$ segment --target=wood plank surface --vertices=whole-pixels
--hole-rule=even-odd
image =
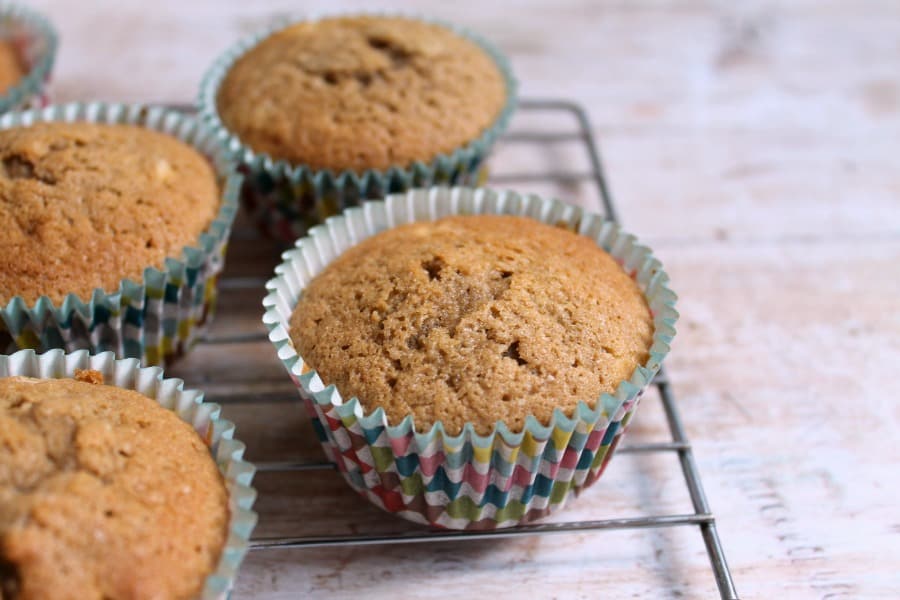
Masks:
[[[488,35],[510,56],[526,96],[571,98],[589,109],[624,224],[655,249],[671,274],[682,317],[668,368],[739,592],[743,598],[900,598],[900,512],[897,507],[900,417],[896,371],[900,365],[900,8],[896,1],[584,1],[500,3],[427,1],[382,5],[455,21]],[[717,592],[702,540],[695,526],[670,529],[567,534],[536,538],[350,548],[253,552],[240,573],[235,598],[510,596],[573,598],[712,598]],[[139,2],[36,0],[32,3],[50,15],[63,35],[52,91],[57,100],[192,101],[205,68],[234,40],[285,14],[370,7],[363,2]],[[269,276],[278,252],[242,225],[231,247],[220,313],[205,344],[170,370],[221,401],[255,461],[323,459],[259,321],[262,289],[252,286]],[[412,527],[357,498],[333,471],[258,475],[260,535],[406,531]],[[621,454],[601,481],[551,521],[691,512],[691,505],[674,454]],[[535,146],[512,136],[499,147],[491,163],[492,182],[596,207],[597,196],[582,176],[589,168],[578,140],[567,138]],[[642,405],[626,443],[664,441],[667,433],[659,401],[652,393]],[[567,115],[520,113],[513,132],[575,130]],[[577,177],[552,184],[516,175],[564,169]]]

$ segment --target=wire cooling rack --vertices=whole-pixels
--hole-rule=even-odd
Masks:
[[[392,544],[437,543],[463,539],[471,540],[569,533],[636,529],[683,527],[697,527],[705,545],[718,589],[723,599],[738,599],[737,593],[699,473],[668,378],[662,369],[651,384],[657,389],[672,441],[627,444],[616,451],[622,454],[652,453],[677,455],[693,509],[691,513],[655,514],[636,517],[526,524],[511,528],[489,531],[463,531],[431,530],[420,527],[398,532],[256,537],[251,540],[251,551],[260,552],[276,549]],[[567,186],[577,183],[586,183],[593,187],[599,207],[608,219],[618,221],[617,212],[609,191],[597,144],[584,108],[566,100],[520,100],[519,112],[538,117],[540,122],[558,120],[561,115],[575,120],[575,132],[564,132],[543,128],[506,134],[504,141],[539,148],[561,140],[578,141],[586,154],[588,169],[578,172],[569,167],[539,172],[511,172],[489,177],[488,184],[505,186],[553,184]],[[310,472],[331,470],[335,467],[328,462],[278,461],[254,461],[260,473],[284,473],[291,477],[309,477]],[[261,289],[265,278],[229,275],[227,270],[221,282],[222,295],[256,286]],[[257,340],[265,336],[260,333],[220,336],[213,335],[204,343],[216,345]],[[279,402],[300,402],[293,390],[278,388]],[[230,406],[240,402],[252,402],[238,398],[214,399]]]

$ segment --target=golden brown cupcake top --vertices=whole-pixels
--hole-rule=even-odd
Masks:
[[[226,487],[205,443],[187,423],[138,392],[68,379],[48,380],[14,377],[0,380],[0,591],[18,600],[49,598],[91,600],[106,598],[155,599],[184,599],[197,597],[208,574],[213,571],[226,540],[229,513]]]
[[[0,131],[0,257],[0,305],[19,294],[30,304],[43,294],[59,304],[70,291],[86,301],[96,287],[114,293],[124,277],[140,281],[146,267],[163,267],[165,257],[181,257],[183,246],[196,244],[219,210],[220,196],[214,169],[200,153],[174,137],[137,126],[50,122]]]
[[[7,41],[0,40],[0,94],[4,94],[21,80],[25,73],[19,57],[12,44]]]
[[[504,78],[490,56],[476,44],[441,26],[404,18],[366,16],[334,18],[296,24],[271,35],[238,59],[222,81],[216,102],[223,124],[255,151],[316,169],[347,170],[386,169],[392,166],[405,167],[415,161],[426,162],[475,140],[500,114],[507,96]]]
[[[345,399],[357,396],[368,411],[383,407],[392,425],[412,414],[419,432],[442,420],[447,431],[456,435],[468,421],[484,435],[501,419],[514,431],[521,430],[529,413],[546,425],[557,407],[570,416],[580,400],[592,406],[603,392],[611,392],[647,359],[653,331],[652,315],[638,286],[609,255],[588,238],[523,217],[501,216],[463,216],[401,226],[375,235],[345,252],[312,281],[299,300],[290,322],[290,336],[298,353],[329,384],[334,383]]]

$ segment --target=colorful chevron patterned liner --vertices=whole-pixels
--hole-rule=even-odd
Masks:
[[[0,112],[31,107],[45,106],[48,101],[43,87],[48,82],[54,61],[58,42],[57,35],[50,23],[41,15],[24,6],[13,4],[0,5],[0,38],[11,43],[27,71],[24,77],[13,87],[0,95]]]
[[[205,330],[214,314],[217,295],[217,279],[224,266],[226,243],[236,211],[242,178],[211,134],[198,120],[176,112],[136,105],[93,103],[74,103],[50,106],[44,109],[9,113],[0,117],[0,129],[44,121],[90,121],[102,123],[135,124],[170,134],[191,145],[210,159],[215,167],[222,195],[220,209],[215,219],[194,246],[184,248],[181,256],[167,258],[163,268],[147,267],[141,281],[122,280],[118,290],[106,291],[97,288],[89,299],[69,294],[58,307],[45,295],[30,305],[17,296],[0,308],[0,351],[10,352],[27,348],[43,351],[56,347],[71,351],[88,348],[92,353],[111,351],[121,358],[138,358],[146,365],[162,364],[188,351]]]
[[[461,188],[433,188],[388,196],[385,201],[369,202],[327,220],[285,253],[274,278],[268,282],[263,320],[279,356],[299,390],[325,451],[354,489],[380,507],[415,522],[456,529],[488,529],[509,526],[539,518],[562,506],[572,496],[599,479],[637,407],[641,394],[658,370],[675,334],[675,295],[668,287],[668,277],[652,253],[613,223],[583,209],[532,195]],[[566,227],[593,240],[612,255],[635,280],[644,293],[653,314],[655,329],[647,363],[638,367],[628,381],[621,382],[613,394],[603,394],[592,407],[582,401],[571,417],[557,410],[546,426],[530,416],[522,432],[513,432],[501,421],[490,435],[480,437],[469,423],[457,437],[446,434],[440,422],[427,431],[417,431],[411,416],[391,426],[381,408],[367,414],[357,398],[344,399],[334,385],[326,385],[294,349],[288,335],[290,314],[308,282],[346,249],[383,230],[414,221],[432,220],[455,214],[510,214]]]
[[[229,494],[230,519],[227,539],[215,571],[207,577],[200,597],[204,600],[223,599],[228,597],[235,581],[238,569],[248,549],[249,537],[257,522],[257,514],[251,510],[256,498],[256,491],[250,487],[256,468],[242,458],[246,447],[243,443],[233,439],[235,428],[232,422],[220,418],[220,405],[203,401],[203,392],[185,390],[182,379],[164,379],[162,369],[158,367],[141,367],[136,359],[117,360],[111,351],[92,356],[84,349],[66,355],[61,349],[37,355],[33,350],[23,350],[10,355],[0,355],[0,377],[23,376],[44,379],[73,378],[77,369],[90,369],[102,372],[105,384],[136,391],[156,401],[163,407],[176,413],[184,421],[192,425],[195,430],[207,443],[223,477]]]
[[[245,176],[242,199],[246,208],[264,233],[286,244],[291,244],[311,227],[338,213],[367,199],[383,198],[387,194],[436,185],[477,185],[483,174],[482,165],[495,140],[505,131],[515,106],[517,86],[507,59],[491,44],[473,32],[445,22],[417,17],[410,17],[443,26],[479,45],[495,61],[508,87],[506,104],[494,123],[475,140],[449,154],[438,156],[429,163],[417,162],[410,165],[393,167],[386,171],[368,170],[360,174],[350,171],[315,170],[303,165],[293,165],[283,160],[276,160],[264,153],[256,153],[227,129],[218,114],[216,99],[220,85],[230,68],[239,58],[265,38],[295,22],[281,23],[237,43],[218,59],[204,77],[198,102],[201,117],[214,129],[219,140],[238,161],[240,170]]]

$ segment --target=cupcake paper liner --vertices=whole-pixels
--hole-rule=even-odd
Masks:
[[[74,378],[76,369],[90,369],[102,372],[105,384],[136,391],[156,401],[163,407],[176,413],[182,421],[189,423],[207,444],[228,489],[230,516],[227,538],[214,572],[207,577],[200,597],[204,599],[226,599],[233,586],[239,566],[247,552],[251,533],[256,524],[257,514],[251,510],[257,493],[250,485],[256,468],[242,458],[245,450],[244,443],[233,439],[234,424],[220,417],[220,405],[203,401],[203,392],[185,390],[182,379],[164,379],[162,369],[158,367],[141,367],[135,359],[118,360],[110,351],[94,356],[83,350],[67,354],[60,350],[52,350],[44,354],[37,354],[32,350],[23,350],[10,355],[0,355],[0,377],[21,376],[43,379]]]
[[[6,112],[10,110],[46,106],[47,100],[44,88],[49,79],[55,57],[58,41],[57,34],[45,17],[21,5],[9,4],[0,7],[0,39],[9,41],[16,50],[26,69],[25,76],[16,85],[0,96],[0,112]]]
[[[477,185],[483,178],[482,165],[495,140],[505,131],[515,106],[517,85],[507,60],[492,44],[473,32],[445,22],[417,17],[407,17],[442,26],[475,43],[492,58],[503,76],[507,90],[506,103],[497,118],[478,138],[448,154],[441,154],[429,162],[416,161],[410,165],[393,167],[386,170],[369,169],[363,172],[320,170],[275,159],[264,153],[257,153],[241,142],[238,136],[229,131],[219,116],[216,101],[220,85],[233,64],[244,54],[270,35],[298,21],[283,23],[236,43],[216,61],[204,77],[198,101],[201,116],[215,132],[220,141],[236,159],[245,178],[241,197],[248,211],[265,234],[286,244],[291,244],[311,227],[338,213],[367,199],[383,198],[387,194],[436,185]]]
[[[115,291],[95,290],[88,299],[69,294],[58,307],[45,295],[30,305],[17,296],[0,308],[0,350],[12,351],[29,348],[41,351],[56,348],[68,350],[88,349],[93,353],[112,351],[120,358],[138,358],[145,364],[161,364],[185,353],[205,331],[215,310],[218,276],[223,268],[227,240],[236,211],[242,178],[210,132],[196,119],[168,110],[137,105],[94,103],[72,103],[36,110],[9,113],[0,117],[0,129],[46,121],[86,121],[115,124],[132,124],[167,133],[189,144],[209,158],[215,167],[221,191],[221,206],[214,220],[193,246],[186,246],[179,257],[166,258],[164,266],[146,268],[141,281],[123,280]]]
[[[657,372],[675,334],[675,294],[667,287],[668,277],[651,251],[611,222],[580,208],[532,195],[461,188],[434,188],[388,196],[385,201],[369,202],[327,220],[283,255],[284,262],[276,269],[276,277],[267,283],[264,322],[278,355],[300,392],[326,454],[354,489],[380,507],[415,522],[455,529],[488,529],[509,526],[539,518],[564,505],[570,497],[600,478],[637,406],[642,392]],[[581,401],[571,417],[557,409],[546,426],[530,415],[522,432],[513,432],[500,420],[490,435],[480,437],[469,423],[458,436],[448,435],[440,421],[426,431],[417,431],[411,416],[392,426],[381,408],[367,412],[357,398],[345,399],[334,385],[325,385],[317,372],[298,355],[289,337],[289,318],[306,285],[343,251],[376,233],[406,223],[463,214],[509,214],[567,228],[592,239],[616,259],[641,288],[653,314],[654,332],[647,362],[636,368],[629,380],[621,382],[613,394],[604,393],[592,407]]]

